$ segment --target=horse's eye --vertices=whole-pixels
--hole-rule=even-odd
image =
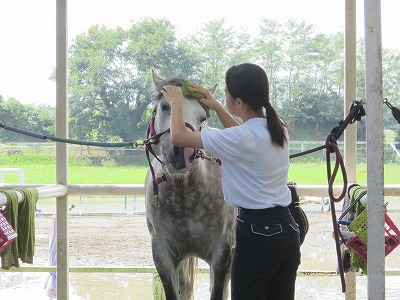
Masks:
[[[201,118],[200,121],[200,123],[202,123],[206,122],[207,119],[205,118]]]
[[[168,111],[170,108],[170,106],[166,104],[162,104],[161,106],[161,110],[164,111]]]

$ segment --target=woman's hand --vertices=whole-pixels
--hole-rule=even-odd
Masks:
[[[164,96],[167,101],[171,106],[174,104],[182,104],[184,100],[184,98],[180,89],[176,86],[167,85],[163,87],[163,91],[162,89],[161,92]]]
[[[207,106],[215,111],[224,127],[227,128],[240,125],[239,124],[231,115],[230,115],[228,111],[227,112],[221,103],[220,103],[214,98],[209,90],[202,87],[198,85],[191,83],[190,82],[190,87],[194,89],[196,91],[205,95],[205,98],[202,98],[198,100],[201,103]]]
[[[206,97],[198,99],[199,102],[202,103],[215,111],[221,104],[214,98],[209,90],[199,85],[193,83],[189,83],[189,86],[192,88],[196,91],[204,95]]]

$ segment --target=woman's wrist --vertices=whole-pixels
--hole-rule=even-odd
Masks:
[[[182,106],[183,102],[181,101],[174,101],[170,103],[170,105],[171,107]]]
[[[221,103],[216,101],[215,100],[215,104],[213,108],[212,109],[217,113],[225,111],[225,109]]]

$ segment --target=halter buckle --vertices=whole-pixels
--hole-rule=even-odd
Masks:
[[[154,206],[155,208],[159,208],[160,206],[159,195],[157,194],[155,195],[154,196]]]

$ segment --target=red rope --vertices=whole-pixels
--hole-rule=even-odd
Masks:
[[[342,292],[345,293],[346,292],[344,272],[343,263],[341,256],[341,250],[339,238],[339,225],[337,222],[335,204],[336,202],[340,202],[345,196],[347,192],[347,185],[348,185],[346,169],[338,146],[336,138],[334,133],[330,133],[327,137],[324,145],[315,148],[291,155],[290,154],[290,158],[293,158],[305,155],[321,150],[326,149],[326,163],[327,167],[328,187],[328,194],[330,198],[331,210],[332,223],[333,225],[335,241],[337,257],[339,272],[341,280],[342,288]],[[343,186],[342,191],[339,197],[335,197],[333,189],[334,183],[340,167],[342,175],[343,181]],[[335,154],[335,164],[332,173],[331,166],[331,154]]]
[[[334,134],[328,134],[325,144],[326,152],[327,175],[328,179],[328,191],[330,199],[332,223],[334,231],[334,235],[336,248],[337,257],[339,272],[341,280],[342,288],[342,292],[345,294],[346,290],[343,263],[341,256],[341,248],[339,238],[339,226],[336,215],[335,203],[341,201],[345,196],[347,192],[347,175],[342,157]],[[333,190],[333,186],[340,166],[343,180],[343,188],[341,193],[339,197],[335,197]],[[331,170],[331,154],[335,154],[335,164],[334,169],[332,174]]]

